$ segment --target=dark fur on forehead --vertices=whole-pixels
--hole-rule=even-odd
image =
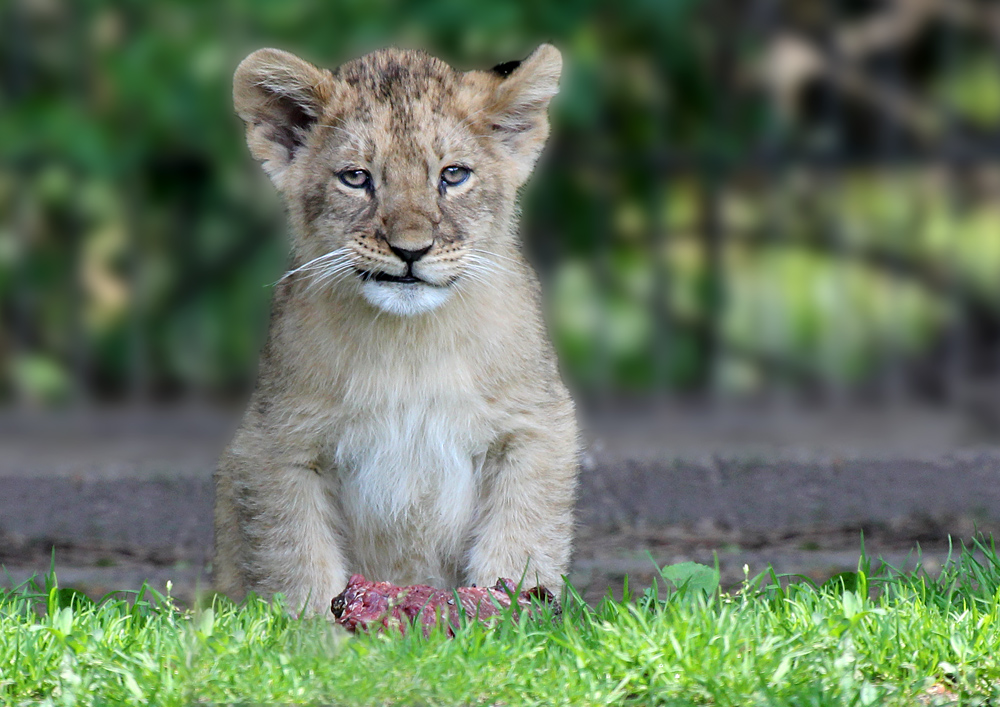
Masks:
[[[360,88],[385,101],[390,101],[394,98],[415,98],[432,91],[447,91],[453,89],[460,79],[460,73],[442,61],[420,50],[404,50],[390,48],[373,52],[343,65],[337,69],[334,75],[350,86]]]

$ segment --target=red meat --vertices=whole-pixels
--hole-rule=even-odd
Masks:
[[[353,632],[379,631],[389,629],[405,633],[410,625],[419,623],[426,635],[443,619],[447,621],[446,630],[450,637],[459,626],[463,615],[470,621],[476,620],[489,625],[516,601],[513,614],[516,618],[522,610],[530,610],[533,601],[550,604],[556,614],[559,610],[558,602],[549,590],[543,587],[535,587],[518,593],[516,584],[509,579],[500,578],[493,587],[464,587],[453,590],[444,590],[425,585],[401,587],[387,582],[370,582],[357,573],[351,577],[345,590],[332,600],[331,609],[337,622]]]

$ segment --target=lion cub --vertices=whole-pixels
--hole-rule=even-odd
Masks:
[[[290,609],[324,612],[352,573],[399,584],[426,583],[441,587],[492,583],[501,575],[554,586],[568,567],[577,466],[577,434],[572,402],[562,383],[541,321],[537,279],[518,251],[516,192],[528,177],[548,135],[547,107],[557,88],[562,59],[555,47],[543,45],[521,64],[462,73],[421,51],[379,50],[328,72],[280,50],[262,49],[245,58],[234,75],[234,100],[251,150],[284,198],[292,227],[292,267],[275,289],[269,333],[250,406],[216,473],[216,584],[229,596],[285,594]]]

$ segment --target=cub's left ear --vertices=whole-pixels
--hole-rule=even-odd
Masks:
[[[551,99],[558,91],[558,83],[562,68],[561,53],[553,45],[543,44],[517,66],[510,63],[497,67],[498,82],[487,108],[494,133],[511,154],[517,166],[516,176],[519,184],[526,181],[547,139],[549,132],[547,109]]]

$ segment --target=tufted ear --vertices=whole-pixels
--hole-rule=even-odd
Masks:
[[[552,45],[542,44],[523,62],[508,62],[495,68],[494,73],[498,78],[495,89],[488,103],[488,111],[494,133],[508,150],[517,164],[517,176],[519,184],[526,181],[548,137],[549,129],[547,110],[550,100],[558,91],[558,83],[562,67],[561,53]]]
[[[234,76],[233,95],[235,110],[246,126],[246,139],[253,157],[260,162],[280,191],[283,185],[283,175],[304,143],[309,131],[322,114],[324,106],[331,97],[333,79],[330,72],[319,68],[287,52],[274,49],[259,49],[243,60],[237,68]]]

